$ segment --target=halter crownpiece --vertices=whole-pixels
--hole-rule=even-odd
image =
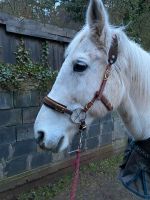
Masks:
[[[67,114],[71,116],[71,120],[73,123],[80,124],[80,128],[83,129],[87,128],[86,127],[85,121],[86,117],[86,112],[92,107],[96,100],[98,100],[102,102],[108,111],[112,111],[113,110],[113,106],[112,105],[109,101],[103,94],[106,84],[111,72],[111,68],[114,63],[116,62],[118,55],[118,40],[116,35],[112,38],[112,42],[108,55],[108,62],[103,78],[102,82],[98,91],[97,90],[92,100],[86,104],[84,108],[82,109],[80,109],[80,108],[73,111],[68,109],[67,106],[64,105],[52,99],[47,96],[43,99],[43,104],[49,108],[54,110],[60,113]],[[76,117],[75,119],[76,112],[77,113],[78,113]]]

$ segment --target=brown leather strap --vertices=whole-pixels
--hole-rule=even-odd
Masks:
[[[93,105],[96,100],[101,100],[108,110],[110,111],[114,108],[113,107],[107,98],[103,96],[103,93],[108,79],[111,71],[111,66],[109,63],[106,67],[105,74],[104,72],[103,80],[101,84],[100,88],[95,94],[95,95],[91,101],[85,106],[84,111],[87,112]]]
[[[100,86],[100,88],[96,93],[91,101],[85,106],[84,111],[87,112],[93,105],[96,100],[101,100],[102,102],[109,111],[112,111],[113,109],[113,107],[107,98],[103,96],[103,93],[108,79],[110,75],[112,64],[114,64],[116,62],[118,55],[118,42],[116,34],[113,38],[112,43],[112,44],[109,51],[108,62],[109,64],[106,66],[106,70],[105,70],[102,82]]]
[[[103,80],[101,84],[101,86],[99,90],[99,92],[98,90],[96,96],[97,94],[97,100],[101,100],[102,95],[104,91],[107,81],[110,75],[111,70],[111,66],[109,63],[106,67],[106,69],[104,75]]]
[[[66,113],[70,115],[72,115],[72,111],[66,108],[68,107],[55,101],[47,96],[43,99],[43,101],[44,105],[52,109],[61,113]]]
[[[113,110],[113,106],[112,105],[106,97],[102,95],[101,100],[103,104],[104,104],[107,109],[107,110],[112,111]]]

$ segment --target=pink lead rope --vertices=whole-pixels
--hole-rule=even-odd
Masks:
[[[76,158],[74,162],[74,174],[72,182],[70,196],[70,200],[75,200],[77,189],[77,187],[79,179],[80,163],[80,158],[82,146],[82,141],[83,133],[86,128],[86,127],[85,123],[81,123],[81,125],[79,129],[80,137],[78,149],[74,151],[68,153],[76,152]]]
[[[76,153],[76,159],[74,164],[75,170],[73,179],[71,187],[70,198],[70,200],[75,200],[77,188],[78,183],[79,179],[79,175],[80,165],[80,149],[78,149]]]

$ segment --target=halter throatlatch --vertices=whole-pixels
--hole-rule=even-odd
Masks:
[[[55,101],[47,96],[44,98],[43,103],[48,107],[58,112],[65,114],[65,113],[70,115],[71,117],[72,122],[80,125],[79,128],[84,130],[86,127],[85,120],[86,116],[86,112],[92,107],[96,100],[101,101],[109,112],[113,110],[113,106],[112,105],[109,101],[103,94],[106,84],[111,72],[112,65],[116,62],[118,55],[118,42],[116,34],[113,38],[111,46],[109,51],[108,58],[108,63],[105,70],[102,82],[100,86],[100,88],[95,94],[91,101],[87,103],[83,109],[80,109],[79,114],[78,113],[76,118],[75,120],[74,116],[77,111],[78,110],[74,110],[74,111],[68,109],[67,106],[64,105],[56,101]]]

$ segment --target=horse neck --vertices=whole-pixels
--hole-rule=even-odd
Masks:
[[[124,71],[124,83],[126,92],[122,102],[119,108],[119,112],[125,124],[129,131],[135,139],[136,140],[141,140],[145,139],[150,138],[150,83],[150,55],[140,47],[136,44],[133,42],[128,40],[127,45],[124,52],[127,55],[124,55],[126,60],[126,68]]]
[[[147,109],[150,104],[150,54],[149,54],[140,47],[134,43],[133,42],[129,42],[131,43],[130,58],[129,60],[130,76],[129,80],[130,84],[130,95],[136,107],[143,112],[147,111]]]

